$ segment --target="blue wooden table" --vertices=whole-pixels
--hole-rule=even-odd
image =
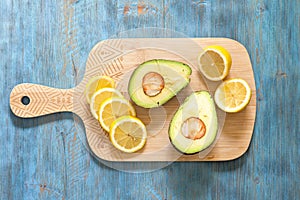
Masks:
[[[157,0],[133,1],[60,0],[52,1],[5,0],[0,2],[0,73],[1,97],[0,111],[2,115],[0,122],[0,199],[224,199],[300,199],[300,81],[300,1],[244,0],[227,1],[191,0],[184,1],[168,0],[161,1]],[[83,75],[88,54],[92,47],[99,41],[128,30],[143,27],[152,27],[165,28],[182,33],[189,37],[228,37],[239,41],[247,48],[253,65],[257,90],[257,115],[253,137],[248,151],[241,158],[226,162],[174,163],[164,168],[146,173],[130,173],[113,169],[94,158],[87,149],[79,129],[75,126],[74,117],[71,113],[60,113],[32,119],[21,119],[12,114],[9,107],[9,95],[14,85],[25,82],[36,83],[59,88],[70,88],[75,86]]]

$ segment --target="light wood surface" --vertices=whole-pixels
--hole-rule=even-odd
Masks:
[[[99,43],[91,50],[86,65],[86,71],[83,80],[77,87],[67,90],[58,89],[31,84],[20,84],[13,89],[10,102],[12,111],[17,115],[21,117],[34,117],[57,112],[70,111],[76,113],[84,122],[88,142],[91,149],[98,158],[109,161],[209,161],[231,160],[237,158],[243,154],[247,149],[251,140],[255,120],[256,106],[256,96],[255,85],[251,63],[246,49],[238,42],[230,39],[222,38],[146,38],[142,39],[116,39],[106,40]],[[117,87],[128,100],[130,99],[127,93],[127,86],[132,72],[139,64],[152,59],[161,59],[174,60],[186,63],[192,68],[191,83],[175,97],[161,107],[150,109],[146,109],[136,106],[135,107],[138,117],[146,124],[148,132],[148,138],[145,147],[141,150],[135,153],[130,154],[121,152],[113,147],[108,139],[108,135],[100,126],[97,120],[94,119],[90,113],[89,106],[84,97],[84,91],[87,81],[92,77],[98,75],[106,75],[114,78],[117,83]],[[197,154],[189,155],[184,155],[176,150],[169,141],[168,133],[169,123],[174,113],[186,97],[193,91],[207,90],[213,95],[215,89],[220,82],[211,82],[202,77],[197,68],[197,57],[202,51],[204,47],[210,45],[220,45],[225,47],[231,53],[232,59],[232,67],[228,78],[243,78],[248,82],[252,90],[252,98],[250,103],[245,110],[239,113],[231,114],[227,114],[217,109],[218,114],[219,132],[215,142],[207,149]],[[23,105],[20,99],[24,96],[28,96],[31,101],[28,105]]]
[[[58,89],[40,85],[36,84],[26,83],[15,86],[11,92],[10,97],[10,106],[13,113],[19,117],[28,118],[40,116],[54,113],[67,111],[72,112],[73,110],[73,99],[74,93],[73,89]],[[28,105],[22,103],[22,98],[28,98]]]

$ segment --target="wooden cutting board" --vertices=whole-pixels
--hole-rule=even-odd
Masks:
[[[88,143],[94,155],[101,159],[109,161],[218,161],[231,160],[239,157],[247,151],[252,137],[256,112],[256,92],[252,66],[246,48],[235,40],[224,38],[137,38],[133,39],[112,39],[99,42],[91,51],[86,63],[86,71],[83,78],[75,88],[69,89],[57,89],[30,83],[26,83],[15,86],[10,95],[10,104],[12,112],[16,115],[24,118],[35,117],[53,113],[66,111],[75,113],[81,118],[85,126],[85,131]],[[134,69],[140,64],[150,59],[163,59],[180,61],[189,65],[193,69],[190,85],[162,107],[151,109],[146,109],[135,106],[138,117],[147,125],[148,135],[147,143],[143,149],[133,154],[123,153],[113,147],[108,139],[108,135],[100,126],[97,120],[92,117],[84,95],[85,85],[91,77],[98,75],[109,75],[118,83],[117,87],[126,98],[130,99],[127,92],[127,87],[130,76]],[[168,129],[170,120],[184,98],[193,91],[207,90],[213,95],[216,88],[220,82],[211,82],[202,77],[197,68],[197,57],[202,52],[204,47],[210,45],[223,45],[232,55],[232,67],[228,78],[243,78],[248,82],[252,90],[252,97],[248,106],[241,113],[227,114],[217,109],[219,124],[219,132],[216,140],[209,148],[197,154],[189,155],[183,155],[174,148],[168,139]]]

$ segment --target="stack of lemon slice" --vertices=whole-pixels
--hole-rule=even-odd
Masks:
[[[90,79],[86,86],[85,92],[86,100],[90,105],[90,109],[93,117],[99,121],[102,128],[109,133],[109,137],[113,145],[118,149],[124,152],[132,153],[137,151],[141,149],[145,145],[147,136],[145,125],[136,117],[136,113],[134,108],[129,101],[125,99],[123,95],[115,88],[116,84],[115,84],[114,80],[109,77],[105,76],[97,76]]]

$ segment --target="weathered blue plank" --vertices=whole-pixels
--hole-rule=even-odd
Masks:
[[[3,115],[0,121],[1,130],[0,135],[0,199],[299,199],[300,161],[299,131],[300,107],[300,55],[299,51],[300,37],[300,1],[294,1],[249,0],[239,1],[204,1],[200,0],[180,1],[170,0],[160,1],[156,0],[134,1],[121,0],[117,1],[101,1],[85,0],[27,1],[8,0],[0,2],[0,79],[1,89],[0,110]],[[73,115],[68,113],[58,114],[32,119],[21,119],[14,116],[9,110],[9,94],[14,85],[24,82],[30,82],[63,88],[74,87],[80,80],[84,72],[85,64],[89,51],[98,42],[126,30],[141,27],[151,27],[168,28],[182,33],[190,37],[229,37],[237,40],[244,44],[250,54],[255,74],[257,90],[257,120],[250,148],[244,156],[234,161],[213,163],[175,163],[165,168],[149,173],[137,174],[121,172],[107,167],[92,156],[86,148],[80,129],[75,127]]]

